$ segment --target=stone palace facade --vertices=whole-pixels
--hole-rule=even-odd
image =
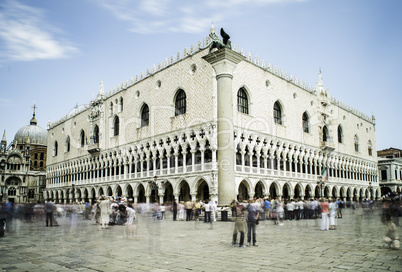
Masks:
[[[123,196],[138,202],[171,202],[175,199],[179,200],[214,199],[221,205],[228,205],[233,198],[246,199],[255,197],[308,198],[324,196],[354,200],[379,197],[378,174],[374,117],[369,117],[334,99],[324,87],[320,71],[316,86],[312,87],[269,64],[245,54],[235,47],[209,51],[206,47],[211,42],[208,36],[204,41],[170,58],[108,92],[104,91],[102,81],[97,96],[87,105],[78,107],[60,120],[51,124],[48,132],[47,176],[45,197],[54,199],[58,203],[69,203],[73,201],[92,201],[101,195]],[[216,32],[212,27],[210,36]]]

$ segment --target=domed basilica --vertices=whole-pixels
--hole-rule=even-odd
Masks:
[[[15,203],[29,203],[43,202],[43,191],[46,185],[46,164],[47,142],[47,130],[37,125],[37,121],[35,117],[36,106],[34,105],[34,110],[33,115],[29,125],[24,126],[18,130],[12,142],[8,146],[5,130],[1,141],[0,154],[0,172],[1,176],[0,191],[0,202],[9,201]]]

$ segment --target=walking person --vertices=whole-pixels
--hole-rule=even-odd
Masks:
[[[258,246],[256,243],[256,228],[257,222],[259,218],[259,210],[256,206],[255,204],[255,200],[251,200],[248,206],[247,207],[247,226],[248,230],[247,237],[248,246],[250,246],[251,240],[251,236],[252,238],[252,245],[254,246]]]
[[[209,200],[207,200],[204,205],[205,217],[204,223],[212,223],[211,218],[211,204]]]
[[[240,239],[239,244],[238,246],[242,248],[245,247],[244,242],[245,231],[246,227],[245,220],[245,209],[243,205],[237,202],[233,208],[234,227],[233,234],[232,243],[232,247],[237,247],[237,235],[240,231]]]
[[[101,229],[105,229],[106,227],[109,223],[109,219],[111,207],[110,203],[108,198],[102,197],[100,199],[100,203],[98,204],[100,209],[100,219]]]
[[[178,208],[177,200],[174,200],[172,210],[173,208],[173,221],[176,221],[177,220],[177,216]]]
[[[323,199],[321,202],[321,230],[324,231],[329,230],[329,222],[328,217],[329,209],[329,205],[326,199]]]
[[[53,226],[53,222],[55,206],[51,199],[47,199],[49,200],[45,203],[46,222],[46,227],[51,226]]]
[[[335,230],[336,222],[336,204],[335,199],[332,199],[329,204],[329,229],[331,230]]]

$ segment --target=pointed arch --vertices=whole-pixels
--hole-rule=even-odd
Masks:
[[[68,136],[66,137],[65,148],[65,152],[70,152],[70,146],[71,148],[70,141],[70,136]]]
[[[118,136],[119,134],[120,121],[118,116],[116,115],[113,122],[113,136]]]
[[[274,123],[282,125],[283,123],[283,107],[278,99],[274,104],[273,109]]]
[[[322,141],[324,142],[328,142],[329,140],[329,133],[328,129],[326,125],[325,124],[322,130]]]
[[[307,111],[305,111],[302,116],[302,120],[303,132],[308,133],[310,132],[309,128],[310,124],[309,126],[309,120],[310,118]]]
[[[142,107],[140,113],[141,111],[141,127],[144,127],[149,125],[149,108],[147,104],[144,104]]]
[[[81,129],[80,134],[80,138],[79,143],[80,141],[80,147],[84,147],[85,143],[85,133],[83,129]]]
[[[246,114],[249,114],[249,100],[246,89],[243,87],[239,89],[237,93],[237,104],[238,112]]]
[[[99,129],[98,125],[95,125],[93,132],[93,143],[95,144],[99,143]]]
[[[337,132],[338,143],[343,143],[343,130],[341,125],[338,125]]]
[[[175,116],[176,116],[187,113],[186,112],[186,94],[184,90],[183,89],[179,89],[176,93],[175,98]]]

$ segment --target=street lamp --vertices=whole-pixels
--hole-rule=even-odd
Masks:
[[[319,181],[317,181],[317,185],[321,186],[320,187],[320,198],[324,197],[323,196],[323,186],[324,182],[322,180],[322,176],[320,176],[318,177]]]

